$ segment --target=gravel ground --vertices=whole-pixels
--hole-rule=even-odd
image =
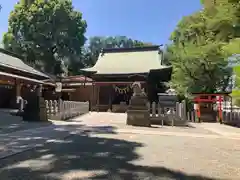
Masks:
[[[70,136],[64,140],[51,141],[43,146],[0,160],[0,179],[7,180],[72,180],[91,179],[130,180],[134,179],[145,180],[202,180],[219,179],[238,180],[240,176],[240,139],[233,140],[216,134],[201,127],[193,128],[162,127],[152,128],[146,128],[127,126],[125,124],[125,114],[102,113],[92,113],[75,119],[71,122],[59,122],[63,127],[68,126],[73,129],[81,129],[78,134]],[[214,138],[210,138],[210,136],[218,136]],[[169,132],[167,136],[164,132]],[[48,133],[52,133],[50,129]],[[163,132],[162,134],[156,132]]]
[[[49,143],[42,147],[32,150],[1,160],[0,167],[0,177],[4,180],[44,180],[48,179],[55,180],[69,180],[92,179],[122,179],[126,180],[137,179],[156,180],[160,179],[167,180],[191,180],[226,179],[237,180],[240,176],[240,145],[238,140],[200,138],[153,135],[131,134],[126,133],[116,134],[92,133],[94,134],[86,134],[74,135],[64,141],[60,142]]]
[[[178,127],[166,126],[162,127],[161,125],[152,125],[152,127],[151,128],[147,127],[142,127],[126,126],[127,113],[113,113],[103,112],[99,113],[93,112],[91,113],[84,115],[86,116],[81,116],[74,119],[74,122],[77,122],[84,125],[93,126],[97,126],[108,125],[116,129],[127,129],[129,130],[134,129],[141,130],[145,130],[149,131],[150,130],[154,132],[155,131],[160,132],[158,131],[165,132],[181,132],[206,134],[212,135],[216,134],[199,126],[195,127],[191,126],[187,127]]]

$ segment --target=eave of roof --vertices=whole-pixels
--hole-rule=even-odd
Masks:
[[[27,81],[34,82],[35,83],[44,84],[44,82],[42,81],[31,78],[29,78],[22,76],[12,74],[4,72],[1,72],[0,70],[0,76],[4,76],[8,77],[15,78]]]
[[[137,69],[125,69],[124,71],[120,69],[114,68],[116,69],[104,69],[98,70],[93,67],[91,68],[87,68],[81,70],[91,72],[94,74],[101,75],[124,75],[122,74],[126,75],[141,74],[147,74],[151,72],[149,71],[156,71],[160,70],[167,69],[171,68],[171,66],[160,66],[159,68],[155,69],[150,69],[146,67],[146,68],[141,70]]]
[[[0,48],[0,65],[3,66],[14,69],[19,70],[23,72],[27,72],[32,74],[40,76],[40,77],[49,78],[49,76],[41,72],[26,64],[21,60],[20,56],[14,54],[10,52]]]
[[[78,75],[74,76],[68,76],[62,79],[64,80],[61,81],[66,82],[91,82],[92,80],[92,79],[82,75]]]

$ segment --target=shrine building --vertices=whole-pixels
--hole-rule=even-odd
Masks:
[[[92,87],[90,103],[91,105],[91,110],[104,111],[112,111],[116,112],[119,108],[123,107],[127,108],[131,95],[132,97],[132,90],[131,85],[136,81],[140,82],[142,87],[147,95],[150,102],[157,101],[158,98],[157,93],[165,92],[165,83],[169,81],[171,78],[172,67],[163,64],[163,53],[159,46],[144,46],[146,47],[125,48],[121,48],[103,49],[96,63],[93,67],[82,69],[83,74],[88,77],[92,79]]]
[[[21,57],[13,53],[0,48],[0,97],[1,95],[0,102],[0,108],[7,108],[11,109],[16,108],[16,100],[18,96],[22,96],[23,98],[28,95],[29,91],[32,90],[36,89],[36,88],[39,84],[48,85],[43,81],[50,78],[49,77],[49,76],[37,70],[23,62]]]

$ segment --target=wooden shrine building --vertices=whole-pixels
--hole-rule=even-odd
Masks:
[[[48,86],[48,88],[45,88],[43,94],[44,98],[48,100],[56,100],[60,98],[63,100],[70,101],[79,101],[83,102],[90,101],[91,93],[93,88],[92,83],[92,79],[90,78],[88,78],[82,75],[78,75],[74,76],[70,76],[64,77],[61,79],[62,86],[61,93],[59,93],[55,92],[55,87],[53,86]],[[46,81],[45,82],[51,84],[49,83],[55,84],[56,82],[56,78],[53,78]]]
[[[149,101],[157,101],[158,98],[157,93],[165,92],[165,88],[164,83],[169,81],[171,77],[172,67],[164,65],[162,60],[163,54],[159,47],[160,46],[145,46],[147,47],[123,48],[103,49],[96,63],[93,67],[82,69],[84,75],[93,79],[93,87],[92,94],[90,102],[92,110],[96,110],[105,111],[109,110],[114,111],[118,111],[119,108],[125,106],[125,110],[133,93],[131,87],[132,83],[136,81],[141,82],[142,86],[148,97]]]
[[[22,57],[10,52],[0,48],[0,97],[1,95],[0,102],[0,108],[16,108],[16,100],[18,96],[22,97],[27,96],[29,91],[36,88],[37,85],[41,84],[45,84],[43,80],[49,79],[49,76],[39,71],[24,63],[21,59]]]

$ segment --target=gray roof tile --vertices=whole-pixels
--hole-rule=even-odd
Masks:
[[[81,69],[84,71],[90,71],[95,72],[98,74],[126,74],[149,73],[150,70],[169,68],[166,66],[162,65],[162,57],[158,47],[153,46],[155,47],[151,48],[150,47],[144,48],[133,48],[131,51],[131,48],[127,49],[126,48],[122,49],[121,48],[117,49],[106,50],[101,53],[96,63],[93,67],[89,68]]]
[[[4,52],[4,50],[1,50],[0,53],[0,65],[3,66],[19,70],[25,72],[26,72],[43,77],[48,78],[50,77],[45,74],[24,63],[21,59],[10,55]]]

